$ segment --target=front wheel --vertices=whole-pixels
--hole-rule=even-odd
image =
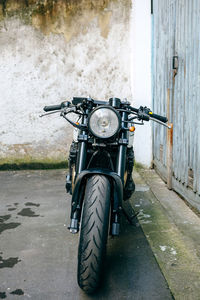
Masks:
[[[83,205],[81,226],[78,253],[78,284],[85,292],[90,293],[94,292],[100,283],[103,262],[106,250],[106,246],[108,231],[109,222],[110,200],[110,183],[108,179],[104,176],[100,175],[94,175],[88,179],[86,187]]]

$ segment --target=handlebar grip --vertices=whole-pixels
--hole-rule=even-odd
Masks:
[[[57,105],[46,106],[42,109],[46,112],[57,110],[60,110],[61,108],[61,104]]]
[[[168,119],[167,118],[160,115],[155,114],[151,112],[149,112],[149,116],[158,120],[164,123],[167,123],[168,121]]]
[[[139,110],[131,106],[130,105],[130,109],[135,112],[138,113]]]

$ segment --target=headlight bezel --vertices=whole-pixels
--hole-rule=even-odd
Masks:
[[[111,138],[115,136],[116,136],[116,135],[119,131],[121,127],[121,117],[118,111],[112,107],[110,106],[102,105],[100,106],[99,106],[92,110],[93,111],[89,114],[88,119],[88,127],[91,134],[95,137],[99,139],[106,140]],[[97,111],[103,109],[103,108],[106,109],[113,111],[117,117],[118,123],[118,127],[115,132],[115,133],[109,136],[105,137],[98,135],[93,131],[90,125],[90,120],[93,114]]]

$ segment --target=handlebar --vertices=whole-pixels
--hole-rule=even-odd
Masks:
[[[61,108],[61,103],[60,105],[56,105],[46,106],[42,109],[46,112],[57,110],[60,110]]]
[[[70,103],[71,104],[69,101],[65,101],[58,105],[54,105],[46,106],[42,109],[46,112],[57,110],[61,110],[61,109],[66,107],[70,107]]]
[[[148,118],[153,118],[158,120],[164,123],[167,123],[168,121],[168,119],[166,117],[156,114],[153,113],[149,108],[140,106],[140,107],[141,108],[137,109],[133,107],[130,107],[132,111],[138,114],[141,119],[148,121],[150,119]]]
[[[129,106],[129,109],[133,112],[137,114],[139,120],[149,121],[151,119],[155,121],[157,120],[158,122],[167,123],[168,121],[168,119],[166,117],[156,114],[153,113],[150,109],[146,107],[140,106],[139,109]],[[94,100],[90,98],[90,99],[85,98],[81,97],[74,97],[72,103],[68,101],[62,102],[62,103],[58,105],[54,105],[46,106],[44,107],[44,111],[47,112],[58,110],[60,110],[64,108],[68,108],[74,106],[75,106],[81,103],[85,100],[89,100],[93,102],[93,104],[98,105],[107,104],[107,102]]]
[[[167,123],[168,121],[169,120],[165,117],[157,114],[155,114],[151,112],[149,112],[150,117],[151,117],[160,121],[164,123]]]

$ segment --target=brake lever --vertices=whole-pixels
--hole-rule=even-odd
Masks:
[[[168,128],[169,129],[173,128],[169,125],[154,118],[150,117],[149,118],[149,119],[158,123]]]
[[[39,116],[39,117],[43,117],[49,115],[56,113],[60,113],[60,110],[55,111],[50,112],[40,115]]]

